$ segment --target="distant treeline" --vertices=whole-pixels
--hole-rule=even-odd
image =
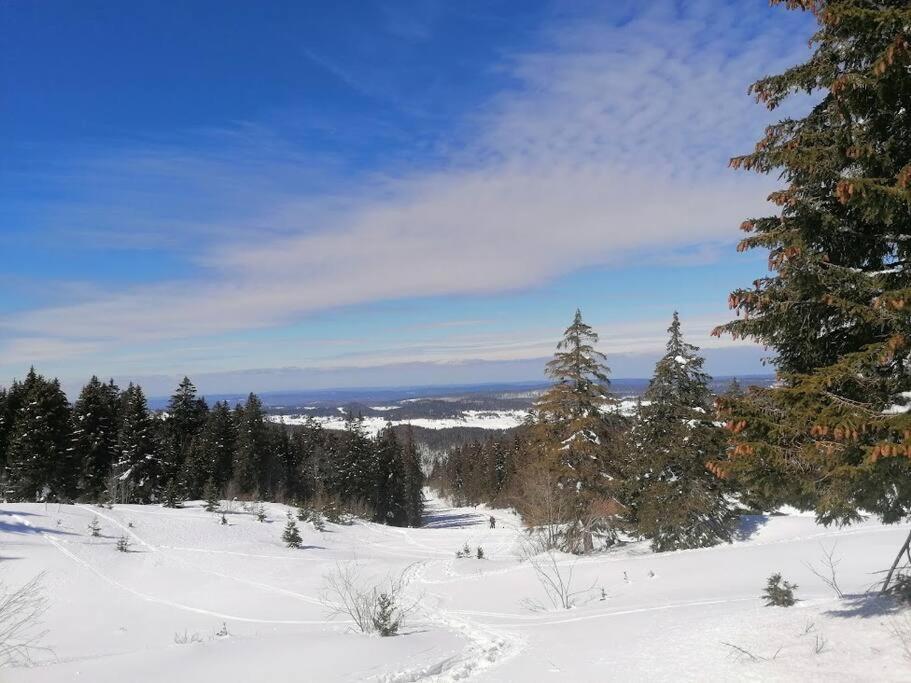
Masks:
[[[209,406],[185,377],[161,414],[151,412],[141,387],[131,384],[125,390],[92,377],[71,406],[56,379],[49,380],[32,369],[23,381],[13,381],[8,389],[0,389],[0,482],[3,498],[12,501],[63,501],[178,504],[185,499],[197,499],[214,491],[224,496],[357,508],[376,521],[398,525],[420,525],[423,478],[418,451],[409,430],[384,429],[375,439],[367,436],[356,417],[349,420],[345,432],[323,430],[315,421],[293,428],[268,422],[260,399],[254,394],[232,408],[225,401]]]

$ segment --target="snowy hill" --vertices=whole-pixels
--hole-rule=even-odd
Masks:
[[[287,549],[280,539],[286,507],[269,504],[266,523],[239,509],[227,515],[227,526],[197,503],[178,510],[126,505],[109,510],[88,506],[0,505],[0,578],[16,586],[42,571],[50,607],[44,619],[46,651],[35,652],[36,667],[3,670],[4,682],[193,680],[430,681],[780,680],[895,681],[911,679],[911,664],[897,632],[911,636],[911,619],[886,602],[857,595],[874,583],[908,532],[908,525],[886,527],[870,521],[845,529],[825,529],[802,514],[745,518],[742,540],[717,548],[656,554],[638,542],[591,558],[559,557],[564,575],[572,568],[577,605],[571,610],[552,609],[530,563],[521,559],[518,521],[507,512],[493,511],[498,527],[489,529],[487,509],[451,509],[440,501],[431,499],[424,529],[399,529],[371,524],[329,525],[323,533],[302,522],[303,549]],[[356,635],[342,619],[329,619],[324,602],[324,579],[339,563],[357,561],[364,577],[404,576],[408,594],[420,602],[401,636],[384,638]],[[759,597],[767,577],[776,570],[798,585],[799,604],[789,609],[764,607]],[[834,545],[839,585],[848,597],[839,600],[811,570]],[[484,548],[486,559],[457,559],[454,553],[464,545]],[[117,552],[114,542],[124,534],[131,539],[130,553]],[[101,524],[101,537],[92,537],[86,528],[95,515]],[[530,601],[549,606],[530,610]]]

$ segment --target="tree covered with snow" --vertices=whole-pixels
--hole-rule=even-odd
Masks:
[[[200,432],[193,438],[190,450],[183,467],[184,471],[183,478],[188,496],[194,498],[200,496],[204,487],[209,480],[220,491],[226,486],[231,477],[234,457],[237,444],[237,425],[233,414],[226,402],[217,402],[206,415],[205,422]]]
[[[194,441],[205,425],[209,409],[204,399],[197,396],[197,389],[188,377],[184,377],[171,397],[165,411],[166,417],[163,424],[164,433],[161,472],[162,485],[167,486],[171,481],[180,482],[185,464],[191,457]]]
[[[375,521],[400,526],[407,526],[408,518],[406,505],[405,472],[402,447],[392,426],[388,425],[378,436],[373,477],[373,490],[370,496]]]
[[[113,475],[119,483],[121,500],[116,502],[135,502],[146,503],[155,500],[159,494],[160,466],[160,447],[156,426],[150,413],[145,395],[140,387],[131,383],[123,393],[121,400],[121,421],[118,435],[117,450],[117,459],[113,466]]]
[[[71,447],[79,470],[76,485],[80,496],[89,500],[98,500],[103,493],[113,464],[117,457],[118,427],[120,423],[120,391],[113,381],[104,384],[94,375],[83,388],[73,406]]]
[[[243,406],[238,406],[235,411],[238,435],[234,463],[234,475],[240,489],[247,492],[255,492],[261,496],[268,496],[272,481],[272,459],[269,450],[268,428],[261,400],[251,392]]]
[[[418,527],[422,524],[424,502],[423,498],[423,489],[425,481],[421,458],[415,440],[413,430],[410,426],[406,426],[401,454],[404,478],[403,487],[403,504],[405,512],[404,520],[407,526]]]
[[[911,387],[911,187],[911,51],[908,34],[911,8],[905,0],[788,0],[774,0],[790,9],[810,11],[818,24],[808,61],[753,83],[750,91],[771,110],[801,91],[815,94],[809,114],[770,125],[752,153],[732,159],[733,167],[779,175],[784,185],[769,198],[780,207],[778,214],[746,220],[740,250],[767,249],[771,273],[730,294],[730,304],[740,317],[715,331],[755,340],[774,350],[778,383],[721,401],[720,409],[732,437],[731,448],[713,467],[720,477],[735,477],[771,503],[786,502],[815,510],[822,523],[855,521],[866,510],[890,523],[911,515],[911,416],[907,400]]]
[[[70,423],[69,404],[57,380],[48,380],[31,368],[23,383],[14,386],[10,393],[14,395],[15,413],[9,436],[6,459],[7,475],[7,496],[14,500],[44,500],[55,498],[70,499],[75,496],[77,466],[70,445]]]
[[[709,546],[731,538],[737,518],[725,496],[726,485],[706,468],[706,463],[722,454],[725,448],[725,432],[713,423],[713,397],[709,387],[711,379],[703,370],[704,359],[699,356],[697,347],[684,341],[678,315],[675,311],[669,330],[665,355],[659,360],[642,400],[637,419],[627,437],[628,449],[624,480],[624,499],[630,520],[641,534],[650,539],[656,551]]]

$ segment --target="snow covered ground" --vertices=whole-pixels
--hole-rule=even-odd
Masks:
[[[504,410],[490,411],[464,410],[457,417],[445,418],[415,418],[403,420],[376,416],[364,417],[362,423],[365,431],[373,437],[388,424],[397,425],[409,424],[413,426],[436,430],[460,427],[470,427],[495,430],[503,430],[517,427],[524,421],[528,414],[526,410]],[[345,429],[346,420],[345,416],[318,416],[310,418],[307,415],[270,415],[269,419],[274,422],[292,425],[304,424],[309,418],[326,428],[341,430]],[[395,409],[388,407],[380,408],[385,411]],[[344,407],[338,410],[344,411]]]
[[[520,559],[520,533],[514,516],[496,510],[497,528],[489,529],[486,509],[453,509],[431,499],[424,529],[399,529],[363,523],[347,526],[329,525],[323,533],[301,523],[304,549],[286,549],[279,538],[286,518],[283,505],[267,505],[269,520],[263,524],[241,509],[228,515],[228,527],[196,503],[177,510],[148,506],[116,506],[111,511],[87,506],[0,504],[0,578],[17,585],[41,572],[51,605],[44,619],[46,652],[36,652],[37,666],[0,671],[3,682],[210,681],[256,680],[345,681],[556,681],[911,680],[911,664],[894,629],[911,629],[911,617],[895,611],[890,603],[857,595],[874,583],[908,532],[908,525],[885,527],[870,521],[845,529],[824,529],[802,514],[744,519],[744,540],[711,549],[654,554],[641,542],[586,559],[560,558],[563,571],[573,570],[574,584],[582,592],[574,609],[529,610],[528,601],[547,602],[530,564]],[[421,602],[401,636],[383,639],[355,634],[341,619],[329,619],[321,598],[325,577],[337,564],[358,561],[365,577],[405,574],[408,593]],[[758,597],[767,577],[776,570],[798,585],[799,604],[789,609],[764,607]],[[839,599],[808,569],[834,546],[840,585],[849,598]],[[466,544],[483,548],[487,559],[457,559],[454,552]],[[96,514],[102,526],[101,537],[91,537],[86,527]],[[131,552],[119,553],[114,544],[123,534],[131,538]],[[177,644],[175,634],[200,642]],[[215,636],[224,623],[229,636]]]
[[[529,411],[520,409],[511,410],[462,410],[455,417],[397,419],[393,417],[379,416],[366,416],[362,418],[363,429],[373,437],[388,424],[401,425],[409,424],[413,426],[437,430],[463,427],[497,430],[504,430],[517,427],[523,423],[529,415]],[[292,415],[270,415],[267,419],[277,423],[292,425],[301,425],[311,419],[328,429],[344,430],[346,425],[345,408],[339,406],[338,411],[343,414],[336,416],[311,416],[306,414]],[[633,415],[637,406],[636,398],[623,398],[618,404],[619,411],[626,415]],[[385,412],[395,411],[398,406],[377,406],[370,409]],[[424,399],[405,399],[403,402]]]

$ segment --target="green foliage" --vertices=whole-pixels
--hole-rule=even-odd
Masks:
[[[581,313],[577,309],[573,322],[565,331],[553,359],[547,364],[546,373],[555,383],[535,404],[536,420],[534,435],[535,447],[556,477],[558,487],[564,500],[567,549],[576,552],[589,552],[594,548],[593,538],[598,535],[610,542],[615,538],[614,518],[620,507],[616,499],[616,488],[613,483],[619,475],[617,438],[621,432],[622,420],[613,408],[615,401],[609,392],[608,369],[603,355],[594,348],[599,338],[593,329],[582,321]]]
[[[112,382],[105,384],[93,376],[82,390],[73,407],[72,416],[71,449],[74,458],[79,465],[76,485],[81,498],[97,502],[103,498],[109,473],[117,455],[117,436],[119,421],[119,390]]]
[[[798,586],[783,580],[780,573],[774,573],[768,578],[766,587],[763,592],[763,599],[767,606],[789,607],[794,605],[796,601],[793,592]]]
[[[208,512],[214,512],[218,510],[221,504],[220,493],[214,479],[210,477],[207,481],[204,489],[205,509]]]
[[[296,522],[289,511],[287,522],[283,531],[282,538],[288,548],[299,549],[302,545],[302,540]]]
[[[676,312],[670,325],[666,353],[659,361],[639,408],[636,423],[628,435],[629,459],[624,469],[624,497],[628,520],[634,524],[638,532],[651,540],[653,549],[659,551],[710,546],[731,539],[737,517],[726,500],[724,483],[706,469],[706,463],[723,455],[726,443],[724,432],[712,422],[712,397],[709,387],[711,379],[703,370],[703,360],[698,354],[698,348],[684,341]]]
[[[114,475],[122,486],[123,497],[118,502],[148,503],[154,499],[157,493],[160,475],[160,446],[156,437],[155,424],[149,412],[147,402],[141,388],[137,385],[130,384],[121,397],[121,410],[122,418],[118,434],[117,459],[113,466]]]
[[[13,500],[68,500],[74,497],[78,465],[69,447],[71,426],[68,402],[57,380],[47,380],[32,368],[24,381],[11,389],[9,401],[14,410],[7,451],[7,496]]]
[[[373,625],[376,632],[382,637],[392,636],[398,633],[401,623],[401,618],[400,613],[393,596],[386,592],[380,592],[377,597],[376,608],[373,618]]]
[[[911,21],[911,7],[903,0],[828,0],[824,2],[789,0],[788,9],[812,9],[818,25],[809,61],[756,82],[750,90],[772,110],[796,92],[812,92],[816,103],[805,117],[784,119],[769,127],[753,153],[732,160],[732,167],[779,175],[786,185],[769,198],[781,208],[777,215],[746,220],[740,249],[768,249],[771,274],[731,294],[730,303],[740,317],[715,331],[756,340],[774,350],[779,382],[769,389],[753,389],[743,398],[726,398],[719,406],[734,439],[729,454],[714,465],[719,476],[738,478],[756,498],[814,509],[822,523],[855,521],[863,509],[893,523],[911,512],[911,421],[906,392],[911,391],[911,315],[911,210],[911,61],[907,27]]]
[[[162,494],[162,506],[169,508],[177,508],[182,507],[183,499],[180,491],[180,487],[176,480],[172,479],[167,484]]]
[[[905,573],[900,573],[894,577],[891,585],[888,589],[888,593],[894,597],[899,602],[904,605],[911,605],[911,574]]]

